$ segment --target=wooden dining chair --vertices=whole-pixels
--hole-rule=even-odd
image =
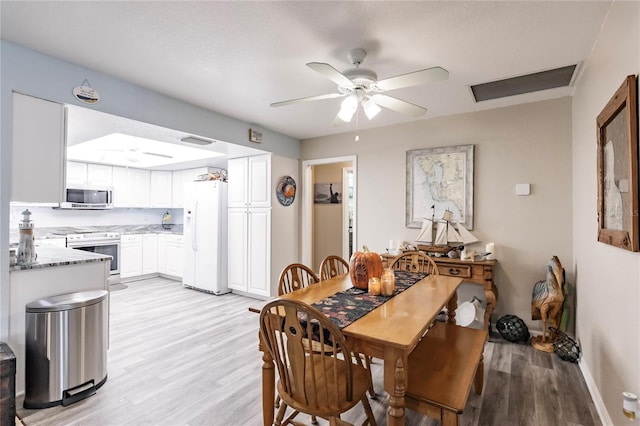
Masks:
[[[267,349],[273,358],[278,375],[277,392],[283,402],[278,411],[275,423],[279,425],[295,424],[293,420],[299,412],[328,419],[331,425],[348,424],[340,419],[340,415],[361,402],[367,418],[362,424],[377,425],[367,398],[366,393],[371,383],[371,376],[359,357],[350,347],[341,331],[324,315],[316,309],[300,301],[288,299],[276,299],[265,306],[260,313],[260,333]],[[305,342],[308,338],[312,338],[321,346],[321,351],[308,351]],[[287,407],[293,408],[294,412],[283,421]]]
[[[320,280],[313,270],[305,265],[298,263],[293,263],[284,268],[280,275],[279,279],[278,294],[280,295],[287,294],[291,292],[308,286],[320,282]]]
[[[434,260],[429,256],[420,251],[408,251],[400,255],[393,260],[390,265],[390,268],[394,270],[399,270],[413,272],[420,272],[427,273],[430,275],[439,275],[438,267]]]
[[[333,255],[329,255],[322,260],[320,267],[320,277],[321,281],[327,280],[336,276],[345,274],[345,273],[349,272],[349,264],[344,259],[339,256]]]

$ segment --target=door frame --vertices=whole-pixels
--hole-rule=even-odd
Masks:
[[[316,165],[338,163],[350,161],[353,169],[353,196],[354,200],[353,213],[353,221],[352,226],[354,247],[357,247],[357,163],[357,155],[335,157],[302,161],[302,195],[301,218],[301,263],[308,265],[312,265],[313,259],[313,193],[313,171],[312,167]]]

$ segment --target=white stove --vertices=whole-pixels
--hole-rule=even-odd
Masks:
[[[70,248],[112,256],[110,271],[109,284],[111,285],[120,283],[120,268],[119,264],[120,250],[120,234],[111,232],[92,232],[88,233],[84,233],[68,234],[66,237],[67,247]]]

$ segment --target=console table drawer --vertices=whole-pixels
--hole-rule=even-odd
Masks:
[[[450,264],[439,262],[437,262],[438,270],[441,275],[445,275],[450,276],[464,278],[472,278],[472,268],[470,265]]]

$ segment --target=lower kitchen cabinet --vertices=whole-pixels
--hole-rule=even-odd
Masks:
[[[148,274],[158,273],[158,234],[143,234],[142,237],[142,274]]]
[[[172,276],[182,278],[184,269],[183,237],[182,235],[175,235],[167,235],[165,241],[166,263],[166,274]]]
[[[140,276],[147,276],[151,274],[160,274],[181,279],[183,274],[183,236],[175,234],[126,234],[121,236],[121,278],[130,280]]]
[[[132,235],[121,235],[121,254],[120,258],[121,278],[126,278],[143,275],[143,243],[141,234],[134,234]]]

